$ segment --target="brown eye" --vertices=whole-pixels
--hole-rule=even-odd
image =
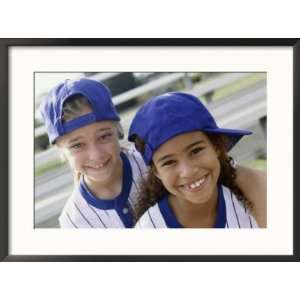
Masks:
[[[103,134],[98,137],[98,141],[101,142],[108,142],[112,140],[113,134],[112,132],[108,132],[104,134]]]
[[[174,160],[169,160],[167,161],[166,161],[161,165],[162,167],[167,166],[169,166],[175,164],[176,161]]]
[[[106,140],[110,138],[111,136],[112,138],[112,133],[106,133],[108,134],[104,134],[102,137],[102,139]]]
[[[193,155],[197,154],[203,150],[205,148],[199,147],[197,147],[191,150],[191,154]]]

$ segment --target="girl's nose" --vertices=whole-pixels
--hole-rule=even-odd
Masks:
[[[89,159],[94,161],[98,161],[100,162],[105,161],[106,157],[107,159],[107,154],[104,150],[102,146],[103,145],[95,144],[91,144],[89,148]]]
[[[191,178],[195,176],[198,170],[197,166],[192,162],[188,161],[184,160],[186,161],[181,162],[179,166],[179,176],[182,178]]]

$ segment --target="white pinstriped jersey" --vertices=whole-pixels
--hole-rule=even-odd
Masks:
[[[90,192],[82,177],[79,186],[75,188],[72,194],[68,200],[59,218],[60,227],[65,228],[129,228],[133,227],[133,222],[132,209],[136,199],[138,186],[140,178],[147,175],[147,169],[140,154],[135,150],[122,149],[121,156],[123,163],[123,181],[122,190],[119,196],[114,199],[109,200],[105,200],[97,198]]]
[[[255,220],[245,207],[243,203],[237,199],[235,195],[231,191],[231,190],[224,186],[218,186],[218,194],[217,215],[214,228],[257,228],[258,226]],[[183,227],[176,218],[168,202],[168,197],[166,196],[144,213],[135,226],[137,228],[183,228]]]

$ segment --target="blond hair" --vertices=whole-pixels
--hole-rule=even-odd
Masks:
[[[79,94],[73,96],[66,100],[63,106],[63,111],[62,118],[63,122],[66,122],[74,119],[82,115],[82,113],[84,109],[88,109],[92,110],[92,108],[88,100],[83,96]],[[117,122],[116,125],[119,139],[122,139],[124,136],[123,128],[119,122]],[[79,181],[80,181],[81,173],[75,170],[74,171],[74,184],[78,185]],[[66,156],[62,155],[64,160],[66,160]]]

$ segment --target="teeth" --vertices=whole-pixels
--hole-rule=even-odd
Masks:
[[[205,181],[205,177],[203,177],[203,178],[187,186],[190,187],[188,188],[195,189],[196,187],[200,187],[200,185]]]
[[[100,164],[98,165],[92,165],[89,167],[97,169],[104,167],[104,164]]]

